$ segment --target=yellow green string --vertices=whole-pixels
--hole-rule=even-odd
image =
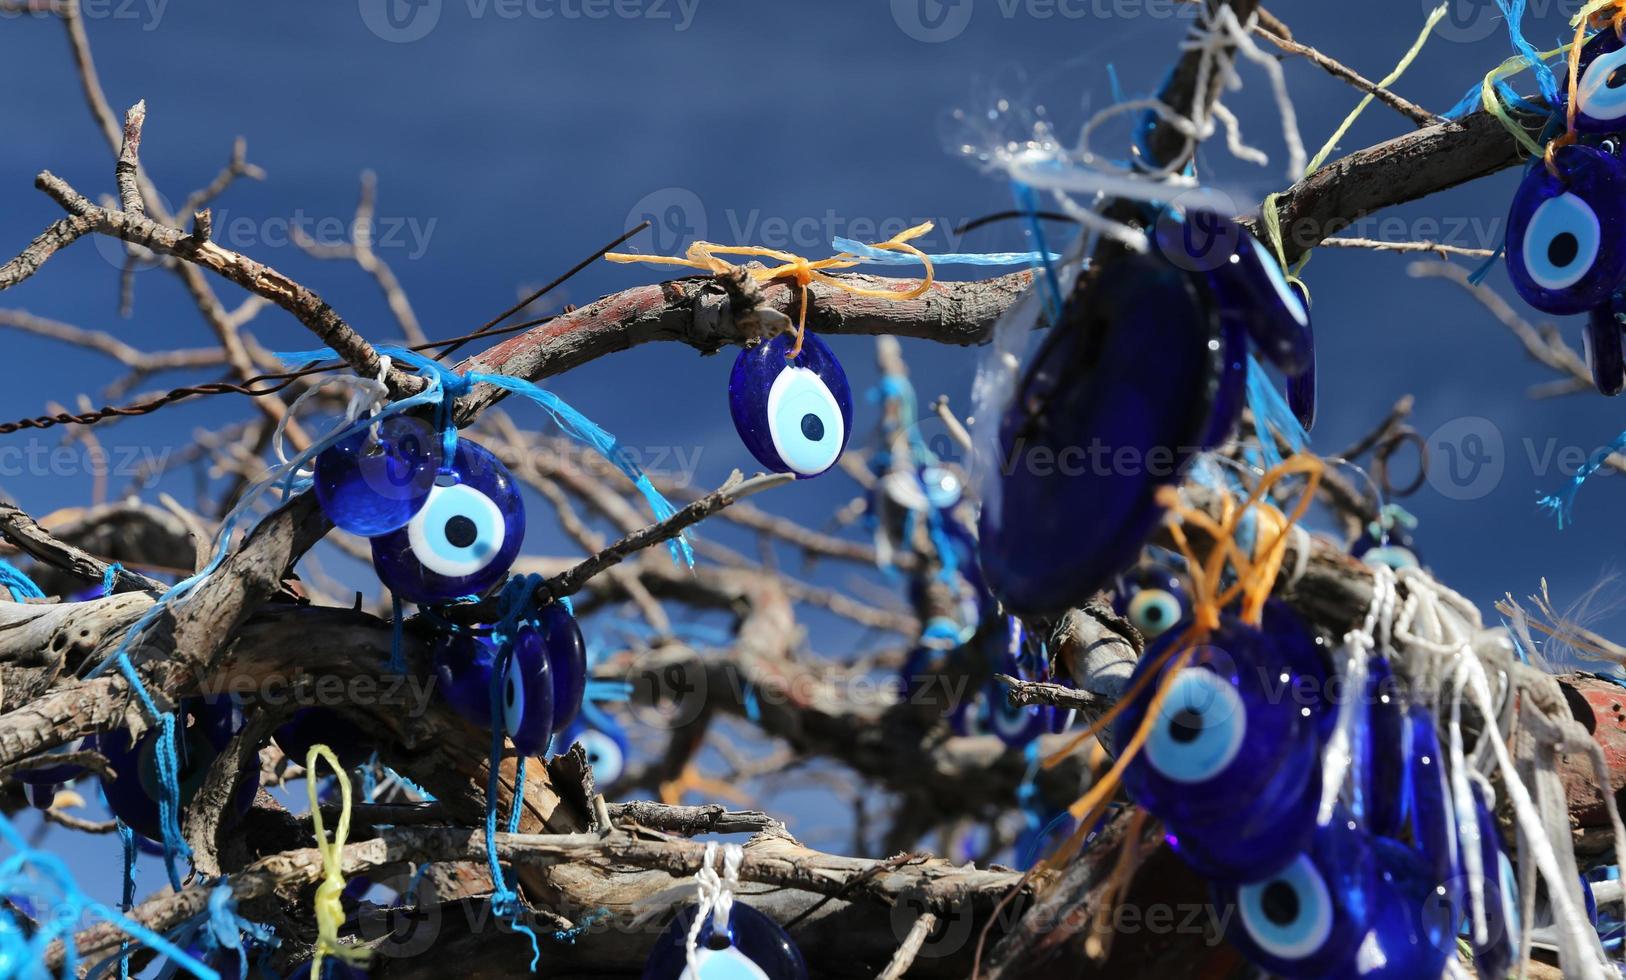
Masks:
[[[349,962],[363,962],[371,955],[367,949],[341,945],[338,939],[338,932],[345,919],[341,898],[345,885],[342,868],[343,849],[348,835],[352,806],[352,792],[349,777],[330,748],[323,743],[311,746],[307,756],[306,775],[316,846],[322,858],[324,878],[316,890],[314,901],[318,936],[311,964],[311,980],[320,980],[323,958],[330,955]],[[318,793],[317,763],[324,759],[334,772],[341,791],[341,811],[332,842],[327,842]]]

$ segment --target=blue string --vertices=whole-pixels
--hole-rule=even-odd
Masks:
[[[1570,522],[1574,500],[1584,482],[1602,467],[1612,453],[1626,449],[1626,432],[1621,432],[1611,444],[1596,451],[1576,472],[1568,485],[1555,494],[1541,497],[1538,501],[1538,506],[1552,513],[1556,518],[1558,526],[1561,530]]]
[[[116,561],[109,564],[104,572],[101,587],[103,596],[112,595],[116,586],[119,575],[123,572],[122,565]]]
[[[10,593],[13,601],[45,598],[46,594],[28,576],[5,560],[0,559],[0,586],[4,586]]]
[[[535,594],[543,579],[538,575],[517,575],[509,579],[499,596],[498,607],[502,612],[491,631],[496,648],[489,687],[492,738],[488,772],[485,824],[487,857],[494,888],[491,904],[494,915],[507,920],[511,928],[528,936],[533,954],[529,967],[534,973],[540,958],[540,949],[535,931],[520,921],[522,906],[518,895],[512,888],[500,864],[495,843],[500,769],[504,743],[503,704],[503,684],[512,651],[512,640],[521,623],[536,621]],[[507,821],[508,833],[516,833],[523,800],[525,757],[517,759],[514,795]]]
[[[934,265],[965,265],[988,266],[1022,265],[1058,261],[1062,258],[1060,254],[1036,251],[1020,252],[954,253],[930,254],[925,257]],[[911,253],[880,249],[845,237],[834,237],[831,244],[835,251],[848,253],[872,263],[891,265],[922,264],[922,258]]]
[[[379,352],[441,378],[449,404],[454,396],[477,383],[485,383],[526,398],[539,406],[567,436],[597,452],[631,480],[650,505],[657,521],[664,521],[676,513],[676,509],[654,486],[638,464],[616,438],[556,395],[524,379],[480,372],[458,373],[430,358],[404,348],[382,347]],[[692,567],[694,561],[692,548],[686,536],[681,534],[667,543],[674,561]]]
[[[1046,310],[1050,324],[1060,323],[1063,305],[1059,278],[1049,254],[1042,226],[1037,216],[1038,206],[1036,193],[1030,185],[1013,181],[1012,191],[1018,209],[1025,213],[1029,234],[1043,258],[1042,265]]]
[[[1254,417],[1260,449],[1267,468],[1279,465],[1282,461],[1272,430],[1284,438],[1294,453],[1302,452],[1310,438],[1281,394],[1271,382],[1262,365],[1250,353],[1248,360],[1246,379],[1247,400]]]
[[[135,896],[135,876],[136,848],[134,832],[120,819],[116,819],[115,824],[122,846],[123,880],[120,909],[127,912],[133,907]],[[128,951],[129,945],[127,941],[121,943],[118,964],[118,973],[121,980],[128,980]]]

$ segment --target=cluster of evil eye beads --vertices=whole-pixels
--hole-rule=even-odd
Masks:
[[[1172,849],[1210,883],[1216,907],[1230,911],[1227,938],[1257,967],[1286,978],[1438,978],[1457,950],[1456,937],[1470,895],[1432,710],[1422,703],[1406,704],[1384,655],[1371,656],[1355,729],[1356,791],[1321,820],[1323,753],[1334,728],[1338,706],[1326,700],[1329,672],[1321,647],[1287,606],[1270,600],[1257,627],[1225,613],[1219,626],[1193,646],[1184,624],[1170,621],[1185,612],[1184,593],[1168,568],[1142,565],[1120,582],[1119,609],[1151,640],[1129,681],[1131,695],[1107,736],[1115,753],[1144,738],[1122,773],[1128,795],[1161,821]],[[1516,956],[1519,905],[1515,882],[1485,795],[1474,785],[1472,821],[1478,829],[1486,928],[1470,946],[1479,976],[1505,976]],[[1166,692],[1153,714],[1158,688]]]
[[[1071,296],[1022,375],[1000,421],[997,487],[983,496],[978,549],[986,583],[1009,611],[1024,616],[1049,616],[1082,604],[1133,562],[1162,514],[1157,489],[1177,482],[1194,456],[1230,438],[1246,396],[1249,344],[1287,377],[1289,406],[1306,429],[1314,422],[1316,352],[1305,298],[1261,242],[1233,221],[1213,214],[1166,211],[1148,216],[1155,248],[1106,259]]]
[[[1586,41],[1578,56],[1575,90],[1566,96],[1573,99],[1574,141],[1565,140],[1531,165],[1512,201],[1506,238],[1506,261],[1511,282],[1522,298],[1534,308],[1557,315],[1588,313],[1584,334],[1586,357],[1599,392],[1613,396],[1626,389],[1626,359],[1623,355],[1622,318],[1626,308],[1626,162],[1621,159],[1621,134],[1626,132],[1626,72],[1626,45],[1613,27],[1606,27]]]

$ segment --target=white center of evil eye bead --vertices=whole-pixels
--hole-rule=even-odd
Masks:
[[[506,665],[503,683],[503,720],[505,731],[509,736],[514,736],[520,731],[523,723],[526,704],[524,679],[521,674],[520,657],[511,654]]]
[[[443,576],[457,578],[473,575],[486,567],[502,547],[506,532],[503,516],[497,505],[483,493],[466,484],[433,486],[424,505],[408,524],[409,541],[413,555],[427,570]]]
[[[1578,196],[1566,192],[1541,204],[1532,215],[1526,228],[1521,251],[1527,273],[1536,284],[1548,290],[1564,289],[1581,280],[1592,268],[1599,249],[1601,236],[1598,218],[1590,206]]]
[[[767,974],[756,964],[737,949],[731,946],[718,950],[709,949],[703,945],[697,949],[695,960],[698,974],[686,967],[679,980],[770,980]]]
[[[1626,82],[1611,84],[1616,72],[1626,65],[1626,46],[1618,50],[1601,55],[1594,59],[1578,81],[1576,98],[1579,111],[1592,118],[1602,121],[1616,120],[1626,116]]]
[[[1147,638],[1155,638],[1174,626],[1182,617],[1182,609],[1179,599],[1165,589],[1143,589],[1135,594],[1128,604],[1129,617],[1133,625]]]
[[[1306,326],[1310,323],[1308,313],[1295,290],[1290,286],[1275,257],[1269,254],[1259,240],[1251,236],[1247,236],[1248,241],[1256,254],[1280,300],[1300,326]]]
[[[620,776],[624,763],[624,756],[618,743],[612,738],[604,733],[589,729],[583,732],[578,740],[582,745],[592,766],[596,783],[607,785],[614,783]]]
[[[776,452],[793,472],[807,477],[821,473],[836,462],[845,441],[844,422],[839,404],[817,373],[805,368],[787,366],[774,380],[767,399],[767,416],[770,435]]]
[[[1304,959],[1316,953],[1327,940],[1333,924],[1333,910],[1330,892],[1308,856],[1301,855],[1287,868],[1270,878],[1238,887],[1237,895],[1240,919],[1249,936],[1262,950],[1279,959],[1288,960]]]
[[[1240,697],[1230,683],[1212,671],[1197,666],[1181,670],[1170,685],[1158,718],[1145,744],[1146,759],[1159,774],[1173,782],[1194,783],[1213,778],[1235,758],[1243,741],[1247,725],[1245,710]]]

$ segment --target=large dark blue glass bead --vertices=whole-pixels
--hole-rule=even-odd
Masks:
[[[511,642],[501,689],[501,702],[504,730],[522,756],[538,755],[546,750],[554,728],[554,684],[548,654],[542,632],[526,624],[517,630]]]
[[[1440,881],[1454,881],[1460,876],[1460,864],[1443,755],[1439,743],[1432,711],[1417,703],[1409,708],[1407,718],[1409,733],[1408,780],[1411,788],[1412,836],[1418,850],[1433,868]]]
[[[1626,305],[1617,293],[1606,303],[1590,310],[1583,334],[1583,350],[1595,384],[1601,395],[1612,396],[1619,394],[1626,385],[1626,356],[1623,352],[1623,324],[1619,316],[1626,311]]]
[[[1605,303],[1626,277],[1626,164],[1601,150],[1574,143],[1559,149],[1553,156],[1557,177],[1539,162],[1528,171],[1515,196],[1510,211],[1506,247],[1509,275],[1514,287],[1531,306],[1552,314],[1580,313]]]
[[[539,616],[554,687],[552,705],[554,730],[563,730],[569,727],[578,716],[585,693],[588,671],[585,642],[576,619],[562,603],[552,603],[542,609]]]
[[[578,718],[559,740],[558,749],[568,749],[571,745],[580,743],[592,768],[595,782],[600,787],[613,786],[625,770],[630,747],[624,732],[613,724],[587,724],[582,718]]]
[[[794,940],[772,919],[737,899],[731,907],[726,933],[715,932],[710,915],[702,923],[696,946],[698,976],[689,973],[686,955],[686,940],[698,908],[691,905],[681,910],[656,942],[642,974],[643,980],[783,980],[805,980],[808,974],[806,965]]]
[[[375,571],[382,583],[401,599],[419,603],[437,603],[486,592],[505,577],[521,547],[525,528],[524,504],[508,469],[487,450],[467,439],[459,439],[452,466],[442,468],[424,504],[405,526],[371,541]]]
[[[496,651],[495,643],[488,637],[464,632],[439,636],[431,651],[437,681],[436,691],[461,717],[482,728],[488,728],[492,721],[490,682]]]
[[[1308,338],[1308,364],[1300,373],[1288,377],[1286,385],[1287,400],[1290,409],[1306,432],[1312,431],[1316,418],[1318,405],[1317,384],[1317,369],[1313,333]],[[1302,287],[1296,283],[1291,287],[1302,302],[1307,300]]]
[[[1129,621],[1149,643],[1186,619],[1189,612],[1189,600],[1182,581],[1172,569],[1159,562],[1147,561],[1119,576],[1113,594],[1113,604],[1115,611]]]
[[[981,508],[979,552],[986,583],[1013,613],[1027,617],[1052,614],[1084,602],[1134,560],[1162,512],[1155,499],[1157,487],[1174,482],[1206,438],[1226,369],[1222,326],[1217,312],[1187,275],[1156,254],[1125,256],[1102,270],[1067,308],[1024,374],[1000,422],[997,471]]]
[[[1182,216],[1167,211],[1156,227],[1157,246],[1174,265],[1203,276],[1224,317],[1241,325],[1267,359],[1291,376],[1309,367],[1313,353],[1310,316],[1300,294],[1290,285],[1279,264],[1260,241],[1234,221],[1213,213],[1192,212]]]
[[[1606,28],[1599,31],[1584,43],[1578,58],[1577,69],[1575,128],[1579,133],[1596,134],[1612,134],[1626,131],[1626,73],[1620,70],[1626,66],[1626,46],[1612,28]]]
[[[1123,771],[1124,786],[1134,800],[1164,822],[1170,843],[1193,868],[1208,877],[1245,880],[1275,871],[1305,848],[1312,833],[1319,796],[1325,705],[1320,701],[1325,674],[1312,639],[1290,615],[1279,610],[1261,630],[1225,614],[1219,627],[1195,647],[1191,664],[1175,672],[1176,656],[1156,668],[1158,673],[1126,707],[1113,728],[1113,745],[1126,746],[1144,723],[1149,731],[1143,747]],[[1154,669],[1162,654],[1186,639],[1181,630],[1167,633],[1146,650],[1131,677],[1131,686]],[[1156,689],[1173,674],[1158,717],[1146,715]]]
[[[20,781],[26,784],[54,786],[59,783],[69,782],[84,774],[85,770],[82,766],[68,764],[43,766],[39,768],[19,771],[13,774]],[[79,738],[50,751],[51,755],[57,755],[80,751],[86,744],[86,739]]]
[[[431,426],[411,417],[393,416],[357,432],[320,453],[315,459],[313,481],[317,498],[325,514],[339,529],[370,538],[405,526],[422,507],[433,486],[440,463],[440,439]]]
[[[1455,947],[1448,908],[1432,900],[1436,881],[1412,851],[1394,842],[1365,835],[1351,815],[1340,809],[1326,827],[1318,829],[1308,848],[1275,873],[1240,884],[1217,882],[1213,891],[1216,908],[1231,912],[1226,938],[1256,966],[1288,979],[1363,978],[1367,980],[1437,980]]]
[[[96,749],[106,757],[118,778],[100,780],[111,811],[137,833],[155,840],[162,838],[159,804],[162,788],[157,757],[159,730],[155,724],[132,743],[127,730],[108,731],[96,737]],[[175,738],[180,803],[184,807],[201,787],[214,760],[232,735],[233,707],[225,698],[212,705],[196,699],[183,702],[183,717],[177,720]],[[245,779],[238,804],[245,809],[252,799],[258,781]]]
[[[1077,827],[1077,822],[1068,811],[1063,810],[1038,825],[1027,828],[1018,837],[1013,846],[1017,867],[1022,870],[1029,869],[1058,847],[1074,833]],[[1091,836],[1098,831],[1092,830]]]
[[[1485,942],[1473,941],[1474,933],[1470,908],[1465,915],[1469,922],[1466,931],[1470,938],[1476,971],[1480,977],[1507,977],[1516,958],[1521,931],[1519,894],[1514,870],[1502,847],[1498,828],[1480,786],[1473,784],[1476,819],[1479,831],[1486,925]]]
[[[325,707],[313,707],[296,711],[290,720],[275,730],[274,738],[288,759],[301,766],[305,765],[312,745],[326,744],[336,755],[344,767],[352,768],[366,762],[374,749],[373,742],[357,724],[338,712]]]
[[[730,412],[741,440],[756,459],[770,470],[805,477],[818,476],[836,463],[846,444],[852,427],[852,399],[845,373],[831,349],[818,336],[806,331],[801,351],[793,361],[786,357],[795,344],[794,333],[782,333],[754,347],[740,351],[729,380]]]

